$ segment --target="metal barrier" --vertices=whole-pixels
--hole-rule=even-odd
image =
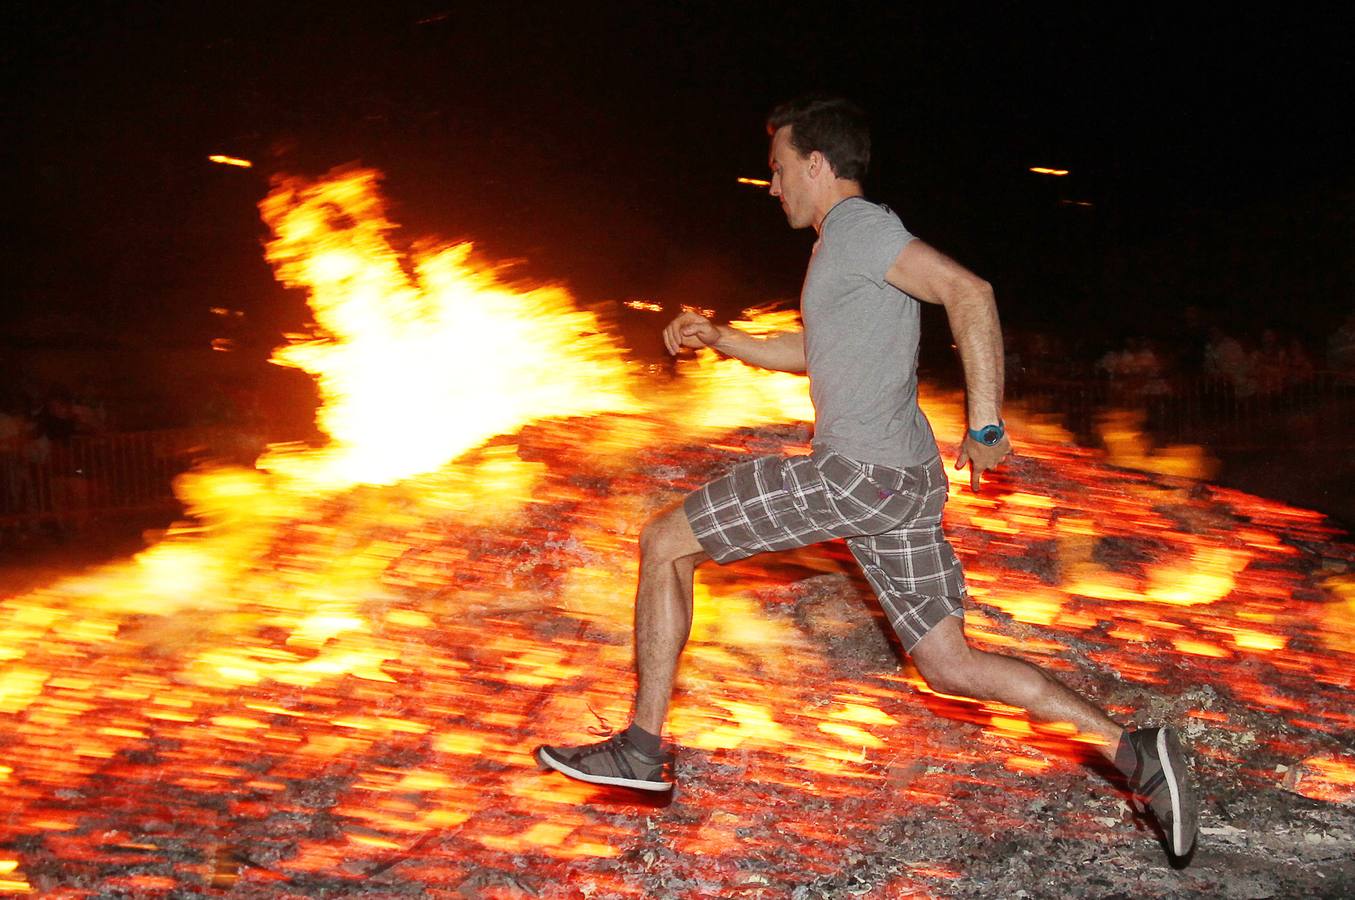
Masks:
[[[76,436],[66,441],[29,440],[20,448],[0,450],[0,529],[50,521],[77,530],[93,520],[119,514],[175,509],[177,503],[171,486],[175,477],[201,461],[214,460],[248,464],[263,447],[263,439],[225,428],[189,428]],[[1095,443],[1097,415],[1112,409],[1140,409],[1146,412],[1145,427],[1161,444],[1230,441],[1235,449],[1248,439],[1273,442],[1275,438],[1262,432],[1304,416],[1326,428],[1341,428],[1355,433],[1355,382],[1349,375],[1323,374],[1271,392],[1241,392],[1221,380],[1201,378],[1178,380],[1146,392],[1132,382],[1092,376],[1081,378],[1041,378],[1028,373],[1008,380],[1006,396],[1036,411],[1058,414],[1081,443]]]
[[[1136,409],[1146,412],[1145,426],[1161,443],[1190,443],[1222,436],[1238,444],[1301,415],[1327,417],[1331,410],[1348,410],[1355,405],[1355,380],[1348,374],[1319,373],[1311,378],[1271,390],[1239,389],[1225,380],[1201,377],[1149,382],[1095,376],[1047,379],[1029,376],[1009,379],[1005,394],[1008,400],[1020,401],[1033,410],[1061,415],[1067,428],[1081,440],[1094,438],[1097,415],[1111,409]]]
[[[224,457],[221,450],[239,439],[218,429],[178,429],[74,436],[68,440],[30,439],[20,447],[0,452],[0,525],[11,527],[51,521],[78,530],[92,520],[114,514],[173,509],[177,503],[172,490],[173,478],[204,459]]]

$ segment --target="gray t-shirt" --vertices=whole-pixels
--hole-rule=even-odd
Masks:
[[[928,462],[938,454],[934,434],[917,401],[917,369],[921,303],[885,281],[885,274],[904,246],[913,238],[892,211],[857,196],[840,201],[825,217],[807,270],[801,298],[808,372],[816,419],[814,442],[855,460],[901,468]]]

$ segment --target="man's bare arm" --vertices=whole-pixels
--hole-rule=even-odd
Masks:
[[[886,274],[886,281],[917,299],[943,305],[964,367],[967,392],[967,416],[970,430],[1000,422],[1003,397],[1004,361],[1002,338],[994,293],[990,285],[966,268],[920,240],[914,240],[905,246]],[[971,462],[971,485],[977,492],[981,473],[996,466],[1011,452],[1010,443],[1005,437],[994,447],[985,446],[966,435],[962,442],[957,468]]]
[[[666,348],[674,355],[683,347],[695,348],[710,347],[749,364],[772,370],[801,373],[806,370],[803,333],[799,331],[783,331],[764,337],[755,337],[726,325],[716,325],[697,313],[684,312],[673,320],[665,329],[663,336]]]

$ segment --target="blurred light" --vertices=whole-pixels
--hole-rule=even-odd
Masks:
[[[1085,208],[1093,208],[1094,204],[1091,201],[1063,199],[1059,201],[1060,205],[1071,206],[1075,206]]]
[[[624,303],[625,306],[633,309],[652,312],[662,312],[664,307],[660,304],[648,301],[638,300],[629,300]]]
[[[760,187],[770,187],[770,181],[759,179],[743,177],[739,177],[737,180],[738,183]]]
[[[714,318],[716,314],[713,309],[705,308],[684,304],[682,307],[683,311],[696,313],[708,319]]]
[[[1032,167],[1028,170],[1033,173],[1055,176],[1065,176],[1070,174],[1069,170],[1063,169],[1058,169],[1043,167]]]
[[[249,168],[253,165],[251,161],[219,154],[213,154],[208,157],[209,161],[220,164],[245,168]]]

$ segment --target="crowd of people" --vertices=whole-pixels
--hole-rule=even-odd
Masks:
[[[1008,341],[1008,381],[1047,382],[1090,379],[1109,384],[1113,395],[1149,399],[1166,397],[1196,385],[1240,398],[1271,397],[1324,376],[1355,382],[1355,311],[1327,336],[1326,347],[1318,347],[1297,334],[1268,326],[1250,332],[1216,323],[1202,324],[1197,316],[1188,315],[1182,327],[1168,338],[1133,335],[1102,351],[1071,347],[1066,339],[1041,333],[1018,334]]]
[[[1164,396],[1173,393],[1174,385],[1185,379],[1202,378],[1213,385],[1227,387],[1235,396],[1271,395],[1312,380],[1318,370],[1312,353],[1298,336],[1267,328],[1256,337],[1235,334],[1215,325],[1209,329],[1207,339],[1197,355],[1185,356],[1164,350],[1159,342],[1140,336],[1129,337],[1120,348],[1107,351],[1096,362],[1096,373],[1120,387],[1147,398]]]
[[[1237,396],[1272,395],[1291,387],[1311,381],[1318,369],[1313,357],[1301,339],[1293,335],[1283,335],[1273,329],[1264,329],[1256,340],[1236,337],[1215,326],[1204,351],[1203,373],[1207,378],[1227,384]]]
[[[101,432],[107,427],[107,411],[104,405],[88,395],[74,393],[63,387],[40,392],[0,397],[0,435],[5,441],[4,446],[6,450],[12,449],[11,440],[22,442],[29,440],[40,441],[66,440],[77,434]]]

